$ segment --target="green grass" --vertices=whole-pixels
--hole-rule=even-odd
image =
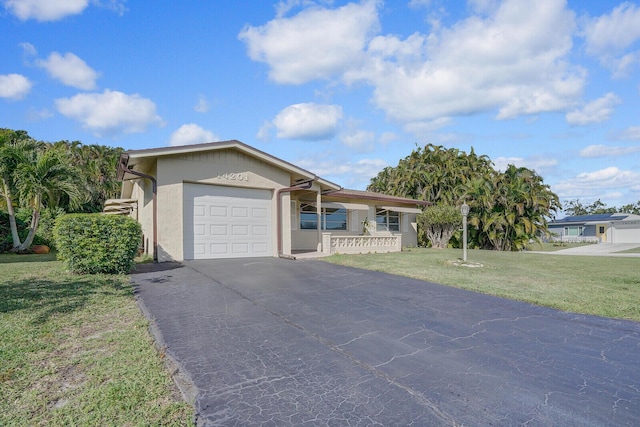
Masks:
[[[358,255],[336,255],[321,259],[328,262],[401,275],[549,307],[571,312],[590,314],[608,317],[640,321],[640,258],[611,257],[559,256],[521,252],[503,252],[472,250],[468,251],[468,261],[483,264],[482,268],[472,268],[454,265],[455,261],[462,256],[460,249],[435,250],[418,248],[399,253]]]
[[[637,248],[633,248],[626,250],[615,252],[618,253],[623,253],[621,254],[628,253],[640,253],[640,247],[635,247]]]
[[[72,275],[64,271],[62,264],[51,255],[0,255],[0,425],[13,426],[139,426],[156,425],[177,426],[192,425],[193,408],[182,400],[149,333],[148,324],[137,307],[128,277],[100,275],[91,276]]]

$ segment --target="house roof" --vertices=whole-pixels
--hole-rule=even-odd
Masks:
[[[362,199],[373,200],[390,203],[427,206],[432,204],[430,202],[400,197],[392,196],[380,193],[346,189],[337,190],[326,195],[333,198],[344,199]]]
[[[191,154],[208,151],[228,149],[234,149],[285,170],[295,176],[296,181],[309,180],[313,180],[329,190],[338,190],[342,188],[339,185],[318,176],[311,172],[236,140],[224,141],[169,147],[135,150],[131,150],[121,154],[118,169],[118,178],[124,180],[126,185],[127,180],[138,178],[138,176],[127,172],[127,169],[135,169],[142,172],[147,168],[150,161],[159,157],[169,156],[183,154]],[[131,184],[123,186],[123,195],[130,194],[131,188]]]
[[[288,171],[297,178],[296,181],[308,180],[312,179],[324,187],[326,196],[339,200],[354,199],[362,199],[373,200],[398,205],[426,206],[432,204],[429,202],[365,191],[344,189],[337,184],[319,177],[311,172],[236,140],[214,142],[171,147],[165,147],[149,149],[131,150],[121,154],[118,170],[118,178],[124,180],[123,195],[130,194],[132,185],[126,181],[140,177],[126,170],[130,169],[142,172],[148,168],[149,162],[158,157],[197,153],[207,151],[227,149],[234,149]]]
[[[622,213],[611,213],[607,214],[580,215],[576,216],[569,216],[562,219],[551,221],[549,225],[560,224],[586,223],[589,222],[603,222],[618,221],[623,220],[630,216],[630,214]]]

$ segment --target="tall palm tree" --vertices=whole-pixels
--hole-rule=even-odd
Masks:
[[[13,243],[13,248],[17,249],[21,244],[16,222],[14,204],[14,194],[16,191],[14,183],[15,172],[19,165],[27,161],[28,157],[28,153],[36,149],[37,143],[32,139],[23,131],[15,131],[8,129],[0,129],[0,194],[3,196],[9,218],[11,232]]]
[[[56,150],[38,150],[28,161],[20,163],[15,170],[14,181],[22,204],[32,209],[32,217],[27,238],[18,246],[17,251],[28,249],[32,243],[37,229],[41,211],[45,206],[54,207],[62,194],[69,196],[70,200],[75,201],[80,193],[78,186],[78,177],[75,169],[68,164],[59,154]]]

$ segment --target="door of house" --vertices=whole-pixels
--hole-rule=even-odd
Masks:
[[[596,233],[596,237],[598,237],[602,243],[606,243],[607,241],[607,229],[606,225],[597,225]]]

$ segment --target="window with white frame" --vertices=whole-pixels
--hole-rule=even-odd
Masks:
[[[330,231],[347,230],[348,218],[348,213],[346,209],[342,208],[329,208],[323,207],[321,210],[321,229]],[[300,230],[316,230],[318,218],[316,207],[314,205],[305,203],[300,203]]]
[[[376,231],[393,231],[398,232],[400,229],[400,212],[391,211],[386,209],[376,209]]]
[[[583,226],[566,226],[568,227],[564,227],[564,234],[567,236],[582,236],[583,234]]]

